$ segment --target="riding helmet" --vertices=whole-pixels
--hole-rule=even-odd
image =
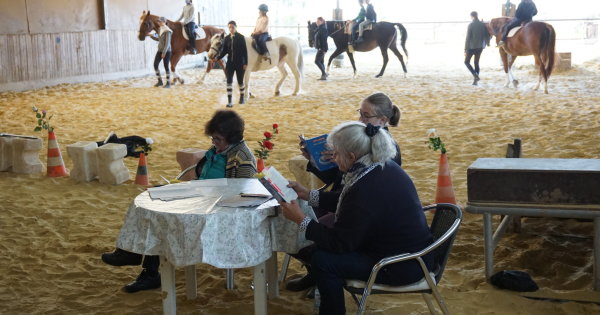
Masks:
[[[268,12],[269,10],[268,11],[268,6],[265,4],[260,4],[258,8],[261,11]]]

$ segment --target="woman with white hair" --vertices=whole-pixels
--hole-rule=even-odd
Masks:
[[[310,272],[315,279],[321,296],[320,314],[345,314],[344,295],[343,290],[344,280],[349,278],[367,280],[374,264],[384,257],[421,250],[432,242],[432,237],[424,216],[421,204],[414,185],[408,175],[392,159],[396,153],[395,144],[388,132],[379,127],[359,122],[346,122],[335,127],[329,134],[327,142],[332,147],[335,161],[344,175],[345,184],[338,201],[333,227],[328,227],[315,221],[304,215],[296,202],[281,204],[285,217],[298,224],[300,232],[305,232],[306,239],[314,241],[313,250],[307,258],[311,264]],[[394,285],[401,285],[416,282],[422,278],[419,265],[414,260],[389,266],[379,273],[378,282]],[[424,260],[430,268],[432,261],[427,255]]]

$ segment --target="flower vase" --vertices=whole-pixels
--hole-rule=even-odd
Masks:
[[[436,194],[435,201],[437,203],[444,203],[457,204],[453,188],[448,161],[447,153],[443,153],[440,155],[439,166],[439,170],[438,174]]]
[[[149,186],[148,173],[146,161],[146,157],[144,152],[140,153],[140,154],[138,166],[135,180],[135,184],[147,186]]]
[[[258,159],[257,160],[257,170],[258,172],[262,172],[263,171],[265,167],[264,160],[260,158]]]
[[[54,131],[48,131],[48,143],[47,166],[47,177],[60,177],[69,175],[68,171],[65,167],[64,163],[56,137]]]

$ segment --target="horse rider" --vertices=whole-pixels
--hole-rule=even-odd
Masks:
[[[370,25],[376,23],[377,17],[376,13],[372,4],[371,5],[371,0],[364,0],[367,5],[364,21],[359,24],[359,30],[357,42],[362,40],[363,33],[365,28]]]
[[[195,44],[196,38],[195,30],[196,26],[195,19],[196,11],[192,3],[192,0],[185,0],[186,5],[184,7],[181,16],[177,19],[177,23],[183,19],[183,23],[185,28],[188,35],[189,43],[189,49],[192,54],[196,54],[197,52]]]
[[[515,13],[515,17],[505,26],[505,30],[503,34],[502,40],[498,43],[498,47],[504,47],[507,39],[508,34],[511,29],[524,23],[525,24],[532,21],[532,17],[536,15],[538,11],[535,5],[532,0],[521,0]]]
[[[267,15],[268,10],[268,6],[265,4],[260,4],[258,8],[259,12],[259,16],[257,20],[255,28],[251,35],[256,42],[257,52],[261,55],[266,59],[270,59],[270,55],[266,46],[266,42],[269,36],[268,29],[269,23],[269,19]]]
[[[349,44],[350,45],[352,45],[356,39],[356,34],[360,23],[361,23],[365,20],[365,16],[366,12],[364,6],[364,0],[358,0],[359,4],[361,8],[357,17],[351,21],[353,21],[353,22]]]
[[[237,31],[237,26],[236,22],[232,20],[233,21],[228,22],[229,35],[225,37],[221,52],[216,59],[218,60],[222,59],[226,54],[228,57],[225,69],[227,84],[227,92],[228,102],[227,107],[233,107],[232,100],[232,85],[234,72],[236,73],[237,81],[239,86],[240,96],[239,104],[244,104],[244,85],[243,78],[248,65],[247,49],[245,37]]]
[[[172,30],[166,25],[166,21],[167,21],[165,17],[160,17],[158,21],[159,27],[159,35],[154,34],[154,36],[151,36],[152,39],[158,41],[158,49],[154,61],[154,67],[155,71],[158,81],[154,86],[156,87],[163,86],[163,82],[160,73],[159,64],[162,59],[166,74],[166,83],[163,88],[170,88],[170,71],[169,67],[170,61],[172,55],[171,44]]]
[[[327,74],[325,70],[324,59],[325,54],[328,50],[328,46],[327,39],[329,34],[326,21],[323,17],[318,17],[316,21],[317,26],[317,30],[314,36],[315,48],[317,49],[317,53],[315,57],[315,63],[321,71],[321,76],[318,80],[327,80]]]
[[[466,37],[464,55],[465,53],[465,59],[464,63],[473,76],[474,78],[473,85],[477,85],[477,82],[480,80],[479,75],[479,62],[480,56],[486,44],[489,46],[490,36],[486,26],[483,22],[478,19],[478,13],[474,11],[470,14],[472,21],[469,25]],[[474,68],[471,66],[470,61],[474,55]]]

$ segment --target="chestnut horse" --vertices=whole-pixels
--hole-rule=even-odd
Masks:
[[[372,30],[365,30],[363,37],[364,40],[354,45],[354,51],[363,52],[368,52],[378,47],[380,48],[384,63],[379,73],[375,77],[381,77],[384,73],[389,59],[387,50],[390,49],[397,57],[401,63],[404,73],[405,78],[407,71],[403,58],[396,45],[397,35],[396,26],[400,31],[400,44],[408,60],[408,54],[405,45],[407,37],[407,32],[404,26],[399,23],[379,22],[374,24]],[[354,76],[356,76],[356,68],[352,52],[348,50],[349,34],[345,34],[345,21],[326,21],[329,35],[334,41],[336,49],[331,55],[328,61],[327,68],[327,73],[329,73],[330,65],[334,58],[344,52],[348,55],[354,71]],[[314,37],[317,27],[316,23],[308,21],[308,34],[309,46],[313,48]]]
[[[172,55],[171,62],[171,71],[173,75],[172,85],[179,81],[182,85],[184,81],[176,71],[176,67],[182,56],[189,54],[189,53],[186,49],[188,45],[188,40],[184,38],[182,32],[183,28],[183,24],[179,22],[174,22],[167,20],[166,24],[173,32],[171,42]],[[142,15],[140,18],[140,27],[138,33],[138,39],[143,42],[153,29],[158,34],[159,32],[159,27],[158,22],[159,16],[151,15],[149,11],[143,11]],[[206,34],[205,38],[196,40],[196,48],[199,53],[208,51],[210,47],[210,39],[213,35],[224,33],[223,29],[218,28],[211,26],[201,26]],[[209,73],[213,66],[213,62],[209,61],[206,71],[201,79],[203,82],[207,73]],[[223,61],[218,62],[222,69],[225,69]]]
[[[554,66],[555,42],[555,31],[551,25],[543,22],[534,21],[526,24],[516,32],[514,36],[507,38],[505,46],[499,49],[500,54],[507,77],[506,87],[508,87],[512,79],[513,86],[518,87],[518,82],[512,73],[512,66],[517,56],[524,56],[533,55],[537,66],[539,67],[539,75],[537,83],[533,90],[538,90],[543,77],[544,83],[544,93],[548,93],[547,81],[551,74]],[[491,20],[487,25],[490,34],[496,36],[497,44],[502,38],[504,26],[511,20],[507,17],[499,17]]]

